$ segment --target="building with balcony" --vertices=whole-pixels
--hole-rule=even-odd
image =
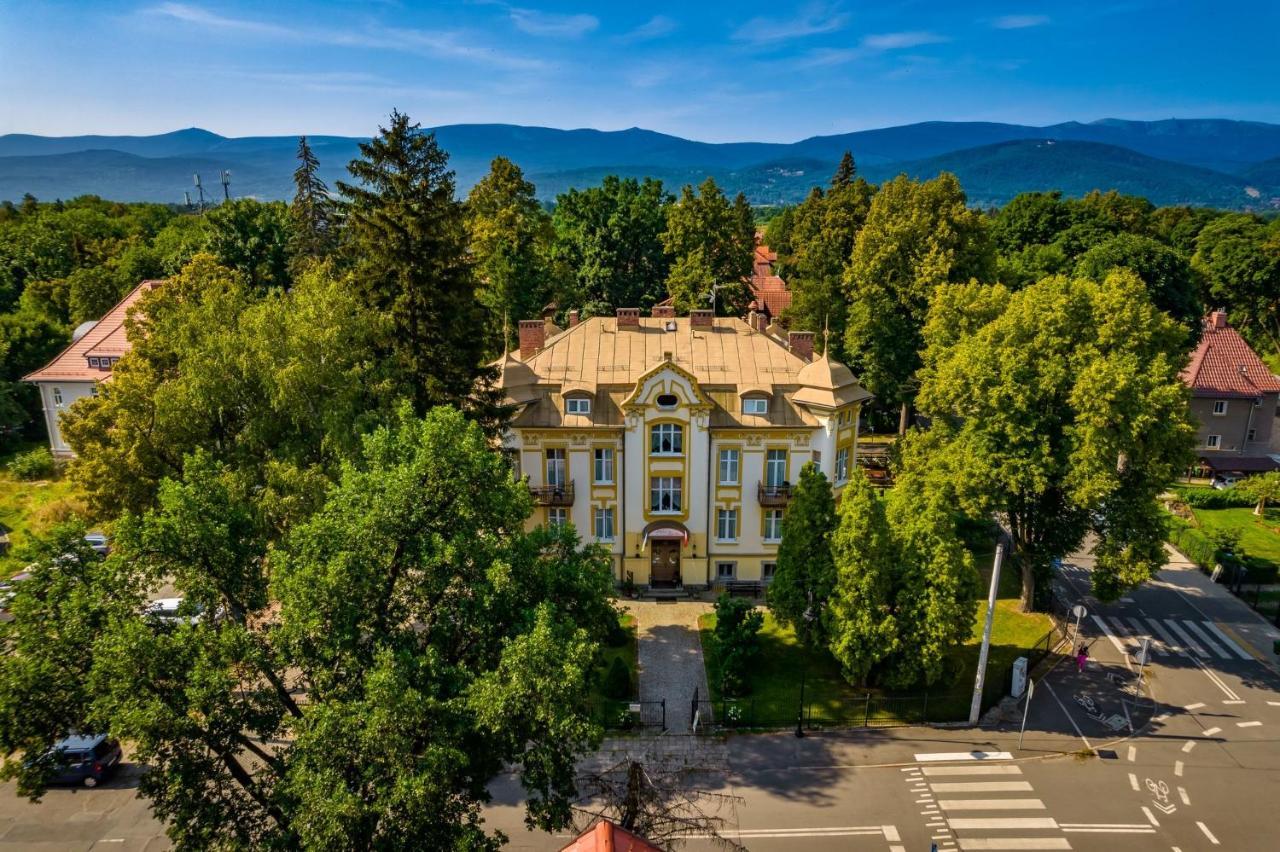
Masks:
[[[536,507],[530,525],[572,523],[585,540],[600,543],[612,552],[617,581],[652,587],[708,588],[734,581],[769,582],[793,485],[804,463],[815,462],[839,490],[853,468],[861,407],[870,397],[848,368],[823,356],[814,358],[812,332],[789,332],[785,338],[737,318],[719,318],[704,310],[679,318],[671,307],[659,305],[645,318],[638,309],[619,309],[616,315],[579,320],[572,312],[568,329],[560,330],[544,319],[520,322],[520,349],[498,361],[501,387],[517,411],[503,440],[518,475],[527,479]]]

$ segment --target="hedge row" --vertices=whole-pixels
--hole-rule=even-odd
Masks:
[[[1255,505],[1255,501],[1243,493],[1233,488],[1223,489],[1217,489],[1206,487],[1182,486],[1173,489],[1181,501],[1194,508],[1215,509],[1246,507],[1251,507]]]
[[[1166,519],[1167,523],[1167,540],[1183,554],[1203,568],[1211,569],[1217,561],[1218,547],[1203,531],[1190,525],[1186,520],[1170,514]]]

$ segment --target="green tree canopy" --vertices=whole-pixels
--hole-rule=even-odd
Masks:
[[[754,222],[749,205],[741,193],[730,203],[712,177],[706,179],[695,191],[689,184],[683,188],[679,199],[668,208],[666,229],[662,235],[663,246],[674,260],[666,284],[679,313],[698,308],[710,308],[713,291],[716,311],[725,316],[742,314],[748,302],[747,281],[752,273],[755,238]]]
[[[775,618],[782,624],[792,626],[803,643],[813,648],[826,642],[826,625],[822,618],[836,581],[831,545],[831,538],[836,526],[835,506],[830,484],[817,466],[810,462],[804,465],[783,520],[782,540],[778,548],[776,571],[768,590],[767,603]]]
[[[1153,238],[1137,234],[1120,233],[1089,249],[1076,261],[1075,276],[1102,281],[1113,268],[1126,268],[1133,271],[1147,286],[1151,299],[1157,308],[1165,311],[1189,329],[1198,332],[1203,311],[1198,278],[1185,256]]]
[[[1131,272],[1113,272],[1101,283],[1083,279],[1050,278],[1007,296],[970,289],[970,299],[986,301],[969,316],[995,315],[979,327],[959,328],[939,314],[956,309],[960,299],[940,293],[929,325],[919,405],[933,420],[929,441],[908,442],[902,463],[972,517],[1002,516],[1010,529],[1022,575],[1024,607],[1044,601],[1036,592],[1052,561],[1073,551],[1090,531],[1097,535],[1094,593],[1108,600],[1145,579],[1163,563],[1162,530],[1155,497],[1188,465],[1194,432],[1178,372],[1184,362],[1185,330],[1153,305],[1142,282]]]
[[[221,265],[239,272],[251,286],[263,290],[286,288],[289,284],[290,212],[284,202],[262,202],[249,198],[227,200],[204,215],[209,229],[204,250],[215,256]]]
[[[1207,276],[1209,295],[1215,305],[1227,309],[1235,326],[1257,343],[1268,342],[1272,351],[1280,352],[1280,228],[1273,223],[1269,226],[1256,217],[1248,214],[1234,214],[1220,217],[1204,227],[1197,238],[1193,262]]]

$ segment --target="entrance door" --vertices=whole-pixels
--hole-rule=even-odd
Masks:
[[[680,542],[676,540],[652,540],[650,544],[652,551],[651,562],[650,585],[654,587],[673,587],[678,584],[680,577],[679,567],[680,559]]]

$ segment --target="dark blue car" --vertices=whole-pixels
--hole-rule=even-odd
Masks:
[[[118,741],[103,734],[69,736],[54,746],[46,756],[57,764],[50,783],[57,784],[82,784],[87,787],[95,787],[115,770],[122,760],[122,750]]]

